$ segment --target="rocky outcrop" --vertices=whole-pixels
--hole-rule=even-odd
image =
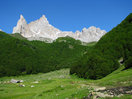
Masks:
[[[11,79],[11,81],[9,82],[14,83],[22,83],[24,81],[22,80]]]
[[[107,98],[105,97],[110,98],[118,97],[119,98],[124,95],[132,95],[132,86],[125,86],[123,87],[119,87],[111,88],[107,89],[103,87],[101,88],[102,87],[98,88],[100,90],[95,90],[90,92],[88,96],[83,98],[84,99],[94,99]]]
[[[29,40],[37,40],[46,41],[53,42],[51,41],[55,40],[60,37],[64,37],[68,36],[73,38],[77,40],[81,40],[83,42],[89,42],[98,41],[106,32],[106,31],[99,29],[101,28],[97,28],[93,26],[92,26],[87,29],[88,28],[84,28],[81,32],[79,31],[77,31],[74,33],[70,31],[62,31],[56,28],[49,24],[48,20],[47,19],[44,15],[39,19],[28,24],[27,23],[23,16],[21,15],[20,14],[20,18],[18,22],[16,27],[13,28],[13,33],[19,33],[23,36],[27,38]]]

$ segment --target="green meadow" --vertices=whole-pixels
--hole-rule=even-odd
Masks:
[[[130,69],[122,71],[122,69],[125,67],[121,66],[118,70],[115,71],[111,74],[107,76],[102,79],[96,80],[91,80],[80,78],[74,75],[69,75],[69,71],[70,71],[68,68],[50,72],[48,73],[42,73],[29,75],[19,76],[4,77],[0,78],[0,99],[85,99],[90,93],[95,91],[96,89],[104,87],[109,88],[113,88],[121,86],[131,86],[132,84],[132,69]],[[131,99],[132,97],[132,95],[123,95],[125,96],[117,97],[113,97],[113,99]],[[23,82],[21,83],[10,83],[11,78],[12,79],[23,80]],[[20,87],[21,84],[25,85],[25,87]]]

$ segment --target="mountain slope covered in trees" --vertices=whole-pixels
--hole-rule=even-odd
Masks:
[[[102,78],[107,75],[114,71],[115,70],[119,67],[119,62],[118,62],[122,57],[123,61],[121,62],[125,63],[126,69],[132,67],[132,12],[131,14],[127,16],[125,20],[124,20],[118,25],[105,35],[102,37],[92,49],[88,50],[88,53],[83,56],[78,62],[75,62],[73,67],[71,67],[71,69],[70,73],[73,74],[75,73],[80,77],[93,79],[97,79]]]
[[[82,45],[80,41],[77,41],[69,37],[61,38],[58,39],[52,43],[47,43],[39,41],[29,41],[22,37],[18,34],[14,35],[10,35],[3,32],[0,32],[0,76],[5,76],[18,75],[35,73],[42,72],[48,72],[54,70],[60,69],[61,68],[70,67],[73,62],[77,61],[87,50],[90,47]]]

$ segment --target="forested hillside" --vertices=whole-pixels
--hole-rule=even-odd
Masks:
[[[121,59],[123,59],[122,64],[123,62],[126,67],[126,69],[132,67],[132,14],[129,15],[129,16],[118,25],[105,35],[102,37],[92,49],[88,50],[88,53],[81,57],[79,61],[74,63],[74,65],[71,69],[70,73],[73,74],[75,73],[76,74],[80,77],[94,79],[98,79],[103,77],[109,74],[115,70],[119,67],[119,62],[117,62]]]
[[[3,32],[0,32],[0,76],[4,76],[19,75],[36,73],[43,72],[48,72],[50,71],[59,69],[69,67],[71,68],[70,73],[74,75],[74,73],[80,77],[94,79],[98,79],[102,78],[117,69],[120,65],[119,60],[123,59],[122,60],[122,63],[126,66],[126,70],[127,69],[132,67],[132,14],[129,15],[129,16],[118,25],[100,39],[98,43],[83,44],[78,40],[74,40],[73,38],[67,37],[58,38],[57,40],[52,43],[47,43],[39,41],[29,41],[22,37],[21,35],[17,34],[10,35]]]
[[[3,32],[0,32],[0,76],[7,76],[16,75],[29,74],[41,72],[47,72],[58,69],[68,67],[70,67],[73,62],[77,61],[87,50],[91,46],[83,46],[80,41],[77,41],[69,37],[61,38],[58,39],[52,43],[47,43],[39,41],[29,41],[24,38],[20,35],[18,34],[14,35],[10,35]]]

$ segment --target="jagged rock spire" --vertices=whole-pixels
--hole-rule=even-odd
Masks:
[[[21,33],[25,32],[25,28],[27,28],[27,23],[23,16],[21,15],[20,14],[20,18],[17,23],[17,26],[13,28],[13,33]]]
[[[20,19],[24,19],[23,15],[21,13],[20,18]]]
[[[43,16],[39,19],[45,22],[49,23],[46,17],[44,16],[46,15],[41,15]]]
[[[107,32],[105,31],[100,29],[93,26],[92,26],[87,29],[88,28],[83,28],[81,32],[77,31],[75,33],[68,31],[61,31],[58,29],[49,24],[49,23],[46,17],[44,16],[46,15],[42,15],[42,17],[39,17],[41,18],[28,24],[27,23],[23,16],[21,15],[20,14],[20,18],[18,22],[17,21],[17,26],[13,28],[13,33],[19,33],[23,36],[30,40],[42,40],[42,38],[51,39],[49,40],[54,40],[58,38],[58,37],[62,37],[69,36],[75,39],[82,40],[80,41],[87,42],[97,41]]]

